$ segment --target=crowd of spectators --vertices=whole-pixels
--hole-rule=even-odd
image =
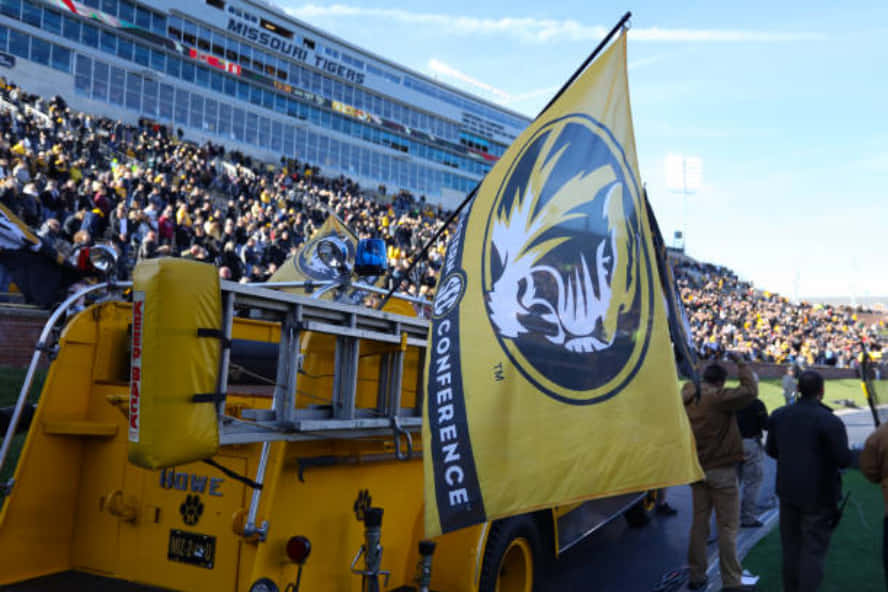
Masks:
[[[143,119],[135,126],[71,110],[60,96],[48,100],[34,96],[0,78],[0,135],[0,200],[64,255],[77,247],[101,241],[113,245],[119,253],[120,273],[126,278],[137,260],[161,256],[175,256],[217,264],[221,276],[234,281],[257,282],[265,281],[334,213],[361,238],[378,237],[387,242],[390,270],[386,286],[431,299],[443,261],[447,232],[408,274],[409,261],[442,225],[446,213],[405,192],[386,197],[384,187],[368,195],[346,177],[327,177],[311,166],[291,160],[270,166],[212,144],[194,145],[167,127]],[[675,261],[676,276],[700,357],[720,360],[728,350],[744,352],[750,360],[807,365],[853,366],[861,338],[874,350],[881,349],[880,325],[865,325],[854,308],[794,303],[779,295],[757,290],[727,269],[682,257]]]
[[[2,80],[0,98],[15,107],[0,109],[0,201],[34,228],[62,254],[99,241],[112,244],[119,254],[120,272],[125,278],[137,260],[161,256],[175,256],[217,264],[221,276],[234,281],[257,282],[266,280],[334,213],[359,236],[386,239],[391,270],[388,282],[397,289],[415,295],[431,296],[446,243],[446,232],[408,275],[408,259],[440,228],[445,213],[404,192],[386,198],[383,186],[370,197],[347,177],[323,177],[318,169],[291,159],[272,166],[209,143],[200,146],[184,141],[169,128],[142,119],[137,126],[73,111],[60,96],[46,101]]]
[[[693,333],[693,338],[697,351],[703,359],[722,359],[728,350],[742,352],[750,360],[783,364],[849,367],[856,366],[861,340],[879,357],[883,343],[884,321],[870,311],[849,306],[834,306],[792,301],[778,294],[755,289],[751,283],[741,280],[729,269],[684,258],[675,263],[677,281]]]

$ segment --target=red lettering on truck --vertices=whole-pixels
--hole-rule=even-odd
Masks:
[[[129,442],[139,442],[140,431],[141,373],[143,320],[145,293],[141,291],[133,291],[133,310],[130,389],[129,414]]]

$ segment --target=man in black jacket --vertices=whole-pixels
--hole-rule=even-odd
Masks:
[[[798,389],[800,397],[797,404],[780,408],[773,413],[769,421],[766,448],[767,454],[777,460],[777,492],[780,499],[780,526],[783,557],[783,583],[785,592],[812,592],[818,589],[823,576],[823,567],[841,494],[841,478],[839,470],[852,464],[852,454],[848,447],[847,434],[843,423],[821,402],[824,391],[822,375],[813,371],[805,371],[798,378]]]
[[[744,408],[736,412],[737,420],[740,434],[743,439],[744,460],[741,466],[740,479],[742,489],[740,519],[741,528],[754,528],[764,526],[757,516],[757,503],[758,495],[763,478],[764,453],[762,440],[763,430],[767,428],[768,415],[766,407],[760,399],[756,399]]]

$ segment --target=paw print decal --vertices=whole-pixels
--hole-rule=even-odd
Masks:
[[[185,524],[191,526],[196,525],[198,522],[204,510],[204,506],[200,499],[199,495],[187,495],[186,499],[180,506],[179,510]]]

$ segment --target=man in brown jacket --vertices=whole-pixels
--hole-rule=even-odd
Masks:
[[[868,437],[859,458],[859,467],[866,478],[875,483],[881,483],[882,492],[885,502],[885,516],[883,524],[883,542],[882,557],[887,587],[888,585],[888,423],[884,423]]]
[[[721,365],[714,363],[705,368],[698,401],[694,384],[684,384],[682,396],[696,441],[699,460],[704,473],[704,480],[691,485],[693,500],[693,515],[688,554],[690,573],[689,589],[700,589],[706,587],[706,546],[712,509],[716,514],[720,567],[724,590],[746,590],[742,583],[742,569],[736,553],[736,541],[739,525],[739,495],[737,465],[744,460],[742,441],[735,416],[736,411],[746,406],[758,396],[756,377],[739,356],[728,354],[737,363],[740,385],[735,388],[725,388],[727,372]]]

